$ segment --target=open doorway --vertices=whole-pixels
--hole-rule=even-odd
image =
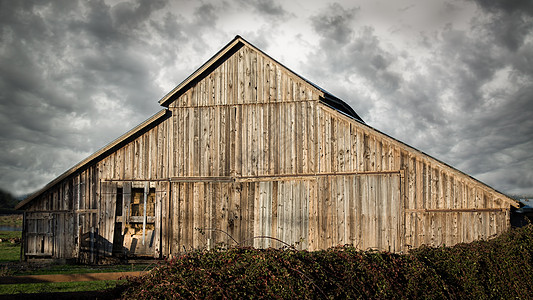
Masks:
[[[124,184],[124,187],[117,189],[117,194],[116,211],[117,221],[115,224],[115,233],[114,240],[113,254],[123,256],[154,256],[155,210],[155,188],[150,188],[148,182],[142,187],[138,187],[138,185]]]

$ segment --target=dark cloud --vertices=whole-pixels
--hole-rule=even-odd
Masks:
[[[495,37],[495,41],[512,51],[517,51],[524,43],[525,38],[533,31],[533,2],[528,0],[497,0],[493,1],[485,0],[474,0],[484,11],[491,13],[489,20],[486,24],[486,29]]]
[[[516,54],[510,57],[510,62],[512,66],[513,73],[510,79],[513,80],[523,80],[527,82],[533,82],[533,43],[529,42],[522,47]]]
[[[515,13],[517,12],[527,14],[533,17],[533,2],[526,0],[472,0],[475,2],[481,7],[486,10],[490,12],[497,12],[502,11],[509,14]]]
[[[430,78],[443,81],[438,90],[448,89],[452,91],[455,99],[454,104],[459,108],[463,110],[473,110],[477,107],[483,105],[485,99],[481,89],[485,84],[493,79],[496,72],[506,65],[506,52],[499,48],[489,39],[484,36],[474,36],[472,33],[447,27],[442,30],[439,40],[434,40],[437,55],[431,63],[441,66],[441,72],[432,75]]]
[[[244,31],[242,32],[242,36],[248,40],[260,49],[268,49],[270,42],[274,39],[275,35],[269,28],[264,28],[264,27],[259,30],[255,31]]]
[[[363,84],[368,88],[377,90],[381,93],[392,93],[399,88],[402,79],[401,75],[394,71],[391,67],[398,58],[385,49],[371,27],[366,26],[356,27],[354,20],[359,12],[359,8],[346,8],[335,2],[310,19],[312,27],[319,36],[320,48],[310,55],[313,61],[308,65],[310,74],[315,76],[317,83],[326,86],[338,96],[348,101],[361,116],[365,117],[373,105],[372,101],[359,92],[354,85]],[[324,73],[330,74],[334,80],[330,80],[327,85],[322,83],[321,78]]]
[[[473,17],[469,28],[456,29],[452,24],[445,25],[433,32],[420,31],[419,40],[407,42],[423,44],[426,52],[414,54],[384,44],[373,28],[356,22],[358,14],[365,14],[364,10],[350,9],[335,3],[311,19],[312,27],[320,37],[320,48],[312,54],[313,62],[309,71],[319,79],[321,74],[329,74],[327,79],[315,80],[338,96],[348,101],[367,123],[498,188],[506,191],[531,189],[531,181],[520,179],[519,175],[530,174],[528,162],[533,161],[533,154],[525,150],[533,137],[533,123],[528,116],[533,115],[533,97],[530,56],[531,45],[526,40],[532,36],[525,13],[520,12],[521,18],[512,22],[503,18],[512,18],[517,6],[494,7],[505,14],[490,13],[486,15]],[[510,35],[511,27],[521,24],[515,31]],[[506,27],[498,26],[494,21],[502,22]],[[512,176],[506,177],[502,174],[513,172]],[[505,181],[498,180],[505,177]]]
[[[311,3],[297,11],[287,11],[291,6],[276,0],[186,2],[134,0],[110,3],[103,0],[19,1],[0,0],[0,151],[0,186],[17,194],[32,192],[105,144],[133,127],[159,109],[157,101],[192,72],[236,34],[240,34],[272,55],[281,51],[300,50],[302,54],[294,56],[304,65],[294,70],[348,102],[367,123],[506,192],[531,190],[533,125],[529,119],[532,114],[533,84],[532,1],[476,1],[478,9],[465,21],[465,3],[458,1],[442,3],[427,13],[421,4],[399,3],[391,14],[377,15],[377,20],[367,17],[377,13],[364,2],[357,8],[347,2],[328,4]],[[228,32],[221,24],[229,24],[235,32]],[[239,24],[241,19],[253,20],[253,24]],[[408,19],[420,17],[420,25]]]
[[[258,0],[254,2],[253,3],[257,10],[260,14],[264,13],[270,16],[274,16],[283,17],[287,15],[287,12],[282,8],[280,4],[277,3],[273,0]]]
[[[93,46],[95,42],[100,47],[102,47],[109,43],[117,42],[123,39],[123,37],[113,25],[113,21],[109,12],[110,7],[101,0],[87,1],[85,8],[86,11],[83,17],[72,20],[72,28],[80,34],[88,35],[85,37],[90,41]]]
[[[277,1],[273,0],[239,0],[238,2],[242,5],[247,6],[251,6],[257,14],[263,18],[271,19],[276,20],[281,20],[285,19],[291,15],[291,14],[286,11]]]
[[[497,42],[507,47],[509,50],[516,51],[522,46],[526,37],[533,30],[533,17],[524,15],[520,13],[513,13],[507,15],[495,16],[492,21],[489,28],[495,37]]]
[[[508,180],[504,181],[499,180],[509,173],[509,178],[517,179],[516,174],[525,174],[530,166],[525,162],[533,160],[533,155],[526,151],[528,142],[533,139],[533,123],[527,116],[533,114],[533,106],[529,104],[533,98],[533,90],[526,83],[530,77],[513,64],[514,60],[523,60],[520,54],[513,53],[504,45],[494,42],[494,38],[484,27],[466,31],[454,29],[446,26],[437,37],[431,40],[433,54],[426,64],[425,71],[413,77],[417,80],[406,81],[393,97],[402,101],[389,102],[401,118],[410,125],[387,129],[401,139],[434,156],[445,161],[501,190],[508,191],[513,189],[523,191],[531,187],[531,181]],[[522,79],[511,81],[512,74],[516,74]],[[481,26],[474,22],[472,26]]]
[[[213,27],[216,23],[217,18],[218,20],[217,7],[211,4],[203,4],[195,10],[194,15],[195,19],[193,24],[192,22],[191,26],[192,28],[199,27]]]
[[[5,1],[0,4],[1,41],[3,45],[0,49],[0,128],[2,152],[0,156],[5,171],[0,179],[2,186],[17,194],[30,192],[62,172],[90,153],[118,136],[157,110],[157,100],[163,92],[154,83],[153,70],[159,66],[154,64],[153,49],[145,34],[136,34],[140,30],[154,31],[147,20],[150,15],[162,7],[164,2],[145,1],[134,3],[126,8],[123,3],[113,8],[102,1],[77,2],[73,1],[47,3],[23,1],[11,2],[7,6]],[[12,179],[18,177],[33,179],[14,183]],[[3,186],[11,183],[15,186]],[[27,174],[22,176],[23,169]]]
[[[167,2],[166,0],[140,0],[138,4],[135,6],[127,2],[123,2],[119,3],[112,8],[110,12],[113,20],[117,27],[124,27],[130,30],[133,28],[137,28],[144,23],[151,15],[155,11],[161,9],[166,6]]]
[[[531,105],[533,91],[533,87],[525,87],[517,92],[509,95],[501,95],[502,97],[489,106],[486,106],[478,113],[472,117],[465,127],[466,131],[465,136],[469,137],[473,142],[473,149],[470,154],[474,152],[483,157],[494,157],[497,161],[497,157],[502,153],[510,152],[515,153],[514,158],[519,160],[528,159],[533,159],[533,154],[528,151],[523,151],[522,145],[533,141],[533,119],[529,117],[533,112],[533,105]],[[475,156],[471,161],[469,169],[471,169],[475,172],[487,172],[490,168],[488,164],[483,164],[476,162]],[[463,155],[468,154],[464,150]]]
[[[346,9],[338,3],[332,3],[321,13],[311,18],[312,26],[315,31],[323,38],[322,44],[326,47],[325,43],[331,43],[333,44],[327,48],[333,48],[347,44],[351,40],[353,32],[352,23],[355,16],[358,11],[356,8]]]
[[[123,1],[113,5],[102,0],[76,1],[0,1],[0,139],[2,170],[0,186],[17,194],[28,193],[43,185],[88,155],[133,127],[160,109],[157,100],[182,80],[200,64],[199,56],[213,53],[209,42],[216,36],[220,4],[200,3],[185,15],[177,15],[169,1],[149,1],[145,0]],[[194,59],[182,53],[195,53]],[[170,82],[163,87],[161,81]],[[269,4],[261,2],[264,8]]]

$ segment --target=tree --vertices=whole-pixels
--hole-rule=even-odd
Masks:
[[[0,209],[14,209],[14,208],[18,203],[18,201],[13,195],[6,191],[0,189]]]

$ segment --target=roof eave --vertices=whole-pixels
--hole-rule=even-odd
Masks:
[[[356,119],[355,120],[370,129],[388,138],[393,140],[398,143],[403,145],[413,151],[433,159],[444,166],[453,170],[471,179],[480,184],[492,192],[498,194],[503,201],[516,208],[520,208],[520,202],[514,199],[495,189],[489,185],[470,175],[436,158],[431,155],[391,136],[363,122]],[[321,102],[326,106],[340,114],[346,117],[354,119],[351,116],[333,107],[326,102]]]
[[[294,72],[258,48],[248,42],[243,38],[238,35],[211,58],[188,77],[171,91],[164,96],[158,103],[162,106],[169,107],[170,103],[176,99],[187,90],[191,87],[189,86],[194,83],[198,78],[202,78],[204,73],[208,73],[213,67],[218,65],[226,57],[232,54],[245,45],[254,49],[266,57],[272,60],[288,71],[294,74],[309,84],[322,94],[322,98],[321,100],[334,108],[343,112],[360,122],[364,122],[360,116],[347,104],[343,101],[300,75]]]
[[[189,76],[182,82],[171,91],[162,98],[158,102],[161,106],[166,107],[181,94],[180,92],[187,89],[190,84],[208,70],[221,59],[236,48],[239,48],[248,43],[241,37],[238,35],[210,59]]]
[[[120,144],[124,142],[136,134],[170,113],[167,109],[163,109],[152,116],[126,133],[111,142],[90,156],[80,162],[53,180],[45,186],[36,192],[32,194],[20,202],[14,209],[18,210],[24,207],[47,190],[59,183],[69,176],[73,174],[85,166],[96,160],[109,151]]]

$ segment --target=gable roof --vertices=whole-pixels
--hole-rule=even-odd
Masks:
[[[115,149],[121,146],[131,138],[136,136],[146,129],[164,119],[170,116],[171,112],[169,110],[163,109],[132,129],[83,160],[59,176],[42,188],[29,196],[19,203],[14,209],[20,209],[50,188],[59,183],[72,174],[104,156]]]
[[[434,159],[443,164],[465,175],[489,188],[495,192],[503,196],[505,201],[513,206],[518,207],[517,201],[496,190],[482,182],[429,155],[406,144],[366,124],[349,105],[320,87],[301,76],[297,74],[249,43],[240,36],[237,36],[216,54],[160,100],[159,104],[167,108],[171,102],[175,100],[221,64],[229,57],[235,53],[242,47],[246,45],[270,59],[289,72],[312,86],[323,94],[320,98],[321,102],[348,117],[363,124],[369,128],[394,140],[416,151]],[[165,119],[171,116],[171,112],[167,109],[163,109],[145,121],[113,141],[65,172],[42,188],[19,203],[15,208],[19,210],[49,189],[77,171],[100,159],[104,156],[113,151],[152,126]]]
[[[361,125],[367,128],[378,134],[406,147],[410,151],[414,152],[431,159],[442,165],[449,169],[459,173],[468,178],[480,184],[485,188],[491,191],[500,195],[502,200],[516,208],[520,207],[519,206],[519,201],[518,201],[495,189],[489,185],[456,168],[441,160],[434,157],[429,154],[391,136],[386,133],[379,130],[365,123]]]
[[[318,86],[292,71],[265,53],[237,35],[236,37],[205,63],[159,101],[159,104],[167,108],[169,104],[177,98],[190,87],[207,75],[218,66],[227,58],[235,53],[242,47],[246,45],[272,60],[287,71],[311,85],[315,88],[323,93],[321,100],[325,104],[362,123],[365,123],[348,104],[324,90]],[[49,189],[77,171],[84,168],[89,164],[99,159],[131,138],[165,117],[168,117],[171,113],[168,109],[163,109],[145,121],[113,141],[77,164],[19,203],[15,208],[19,210]]]
[[[209,74],[228,58],[235,53],[242,47],[246,45],[266,57],[273,61],[288,72],[299,78],[313,87],[323,93],[323,94],[320,100],[327,105],[364,124],[364,122],[360,116],[346,103],[320,87],[291,70],[256,47],[251,44],[238,35],[211,58],[171,91],[159,100],[159,104],[166,107],[198,82]]]

